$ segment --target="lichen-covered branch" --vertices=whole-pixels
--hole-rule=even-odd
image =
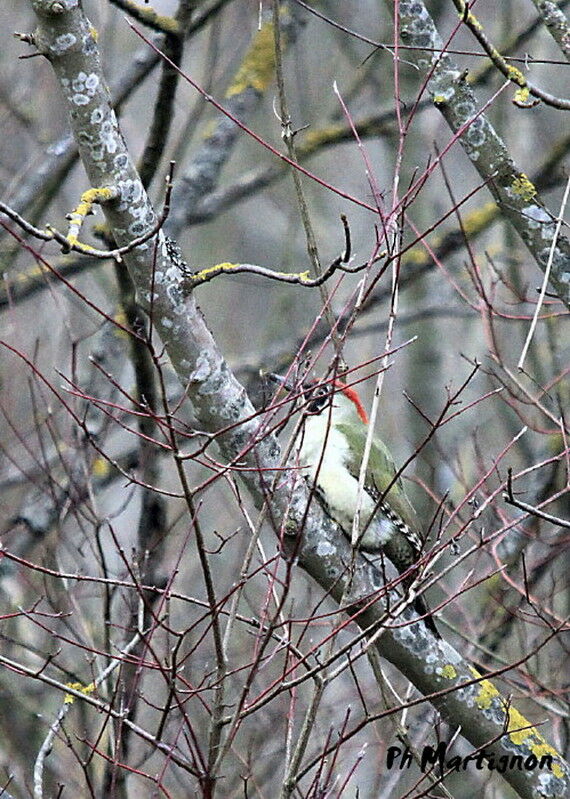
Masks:
[[[570,61],[570,27],[567,19],[561,7],[553,0],[532,0],[544,24],[560,48],[566,59]]]
[[[505,218],[513,225],[541,269],[545,271],[556,226],[556,217],[545,208],[536,188],[526,175],[517,168],[504,143],[484,113],[479,113],[474,93],[464,73],[445,52],[442,40],[424,3],[416,0],[401,0],[399,7],[400,36],[404,44],[417,48],[410,51],[409,57],[427,78],[427,91],[454,133],[460,133],[459,140],[465,151],[482,178],[486,181]],[[570,241],[564,236],[557,241],[550,281],[562,302],[570,308]]]
[[[157,13],[152,7],[140,5],[132,0],[110,0],[113,4],[126,11],[134,18],[151,28],[159,32],[169,35],[180,35],[182,31],[182,27],[179,22],[178,19]]]
[[[570,100],[556,97],[534,85],[532,82],[528,81],[522,71],[508,62],[487,37],[480,22],[474,15],[464,0],[452,0],[460,13],[462,20],[468,27],[487,53],[495,66],[510,82],[519,87],[515,93],[513,102],[523,108],[533,107],[541,100],[547,104],[562,110],[570,110]]]
[[[186,271],[186,278],[188,289],[190,290],[219,276],[226,274],[248,273],[280,282],[298,285],[308,288],[320,287],[338,271],[354,274],[364,270],[377,260],[385,257],[386,253],[379,254],[375,260],[353,267],[348,266],[351,248],[350,233],[347,219],[343,214],[342,218],[345,234],[345,248],[342,254],[337,257],[315,278],[310,278],[308,270],[301,273],[281,272],[253,264],[231,263],[225,262],[193,272]]]

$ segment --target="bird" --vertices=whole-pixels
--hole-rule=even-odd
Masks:
[[[327,381],[311,380],[304,383],[301,389],[304,405],[299,458],[301,472],[315,492],[327,515],[339,525],[346,536],[351,538],[359,491],[359,477],[367,439],[369,420],[357,390],[340,379],[336,378]],[[360,522],[356,546],[360,551],[374,555],[384,554],[401,574],[408,571],[422,556],[424,544],[417,515],[405,491],[388,448],[378,436],[374,435],[371,443],[360,507]],[[425,624],[437,639],[441,638],[423,595],[414,598],[414,608]],[[290,391],[296,389],[284,377],[271,373],[270,378]],[[404,588],[409,588],[415,577],[413,573],[402,580]]]

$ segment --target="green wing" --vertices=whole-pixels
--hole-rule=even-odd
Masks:
[[[373,486],[381,497],[397,472],[389,451],[381,440],[375,436],[372,442],[366,477],[366,483]],[[416,514],[404,490],[401,478],[398,478],[384,499],[386,500],[394,511],[412,530],[419,531],[419,524]],[[350,453],[347,468],[358,479],[360,468],[360,459],[355,453],[364,451],[367,433],[367,427],[361,426],[339,424],[338,429],[346,436],[349,446]]]

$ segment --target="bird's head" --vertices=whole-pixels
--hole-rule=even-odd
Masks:
[[[323,381],[315,379],[307,380],[299,387],[292,384],[284,377],[274,374],[269,374],[270,379],[279,384],[289,391],[300,391],[304,399],[304,408],[307,416],[331,415],[333,424],[343,423],[353,421],[357,418],[364,424],[368,424],[368,416],[358,393],[354,387],[346,385],[343,381],[337,378]]]

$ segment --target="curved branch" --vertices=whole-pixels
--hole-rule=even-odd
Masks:
[[[517,169],[504,142],[494,129],[485,113],[478,112],[476,98],[463,70],[456,65],[445,51],[444,44],[424,3],[419,0],[401,0],[399,7],[400,36],[405,44],[417,46],[410,56],[425,75],[427,91],[454,133],[459,133],[459,141],[482,178],[488,182],[489,188],[505,217],[513,226],[543,272],[546,268],[556,227],[555,216],[548,212],[535,187],[525,174]],[[557,241],[551,275],[551,283],[561,301],[570,308],[570,240],[561,236]]]
[[[531,107],[541,100],[547,105],[563,110],[570,110],[570,100],[556,97],[527,81],[521,70],[507,63],[507,61],[489,40],[484,32],[481,24],[469,9],[469,4],[462,0],[453,0],[454,4],[460,13],[461,18],[481,45],[493,63],[507,79],[519,87],[512,102],[522,107]],[[530,100],[530,96],[537,98],[534,102]]]

